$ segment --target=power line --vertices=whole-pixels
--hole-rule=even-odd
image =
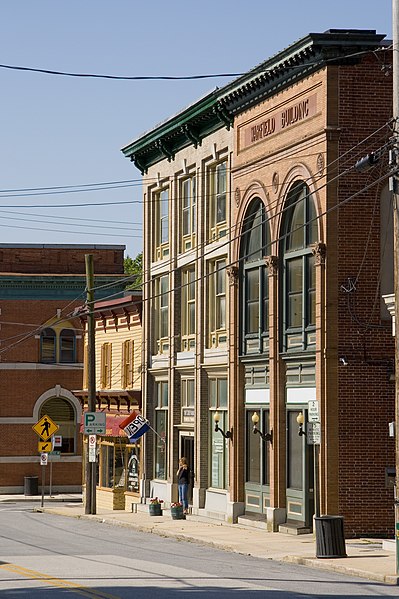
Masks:
[[[336,62],[340,60],[368,54],[375,54],[384,51],[390,50],[391,46],[382,47],[346,54],[331,58],[307,62],[303,64],[291,65],[284,64],[284,60],[271,69],[265,69],[262,64],[255,68],[245,72],[228,72],[186,75],[135,75],[131,76],[107,74],[81,73],[23,66],[17,65],[0,64],[0,68],[12,70],[37,73],[77,78],[89,78],[113,80],[142,81],[164,80],[168,81],[185,80],[195,80],[219,78],[232,77],[239,77],[245,75],[253,75],[258,74],[270,75],[274,73],[279,67],[288,70],[302,69],[304,65],[307,67]]]
[[[324,212],[316,216],[313,220],[317,220],[326,214],[338,208],[357,196],[366,191],[375,185],[384,180],[392,173],[387,173],[363,188]],[[34,331],[10,346],[7,347],[0,350],[0,354],[10,349],[21,342],[33,335],[37,331]],[[290,206],[285,206],[280,212],[267,219],[267,223],[273,218],[280,216],[285,210],[291,208],[292,204],[288,205]],[[353,170],[354,166],[341,173],[334,179],[338,179],[352,170]],[[288,235],[286,234],[280,235],[278,239],[273,240],[272,243],[278,243]],[[120,295],[120,292],[113,294],[101,299],[104,300],[115,297]],[[228,245],[235,240],[231,238],[222,245]],[[225,268],[238,264],[236,260],[233,263],[225,266]],[[323,185],[319,189],[328,186],[333,181],[329,181],[329,182]],[[135,277],[135,275],[131,275],[126,277],[126,281]],[[248,256],[242,256],[238,259],[238,263],[247,257]],[[353,147],[356,148],[363,142],[360,142]],[[214,248],[210,248],[210,253],[214,253]],[[154,299],[156,296],[146,298],[149,300]],[[307,227],[310,221],[302,225]],[[241,231],[236,238],[241,237],[242,233]],[[353,150],[352,148],[343,155],[347,154]],[[43,324],[37,329],[39,330],[43,328]],[[113,284],[108,284],[105,286],[113,286]],[[179,288],[174,287],[173,291]],[[235,228],[235,223],[231,228]],[[202,258],[206,256],[206,254],[200,257]],[[288,234],[292,234],[291,230]],[[206,243],[201,244],[206,246]],[[171,270],[167,272],[170,274]],[[315,189],[314,192],[319,190]],[[103,285],[98,288],[104,287]],[[211,276],[209,274],[205,276]],[[67,305],[69,305],[73,302],[71,302]],[[172,291],[170,289],[169,293]],[[96,287],[93,290],[97,289]],[[122,281],[122,279],[118,281]],[[117,284],[118,282],[114,283]]]

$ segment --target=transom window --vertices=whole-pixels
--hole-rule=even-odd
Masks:
[[[292,350],[301,350],[315,347],[315,261],[312,251],[311,244],[316,243],[318,238],[318,230],[315,205],[306,183],[299,182],[292,187],[287,197],[287,208],[284,221],[282,242],[284,267],[284,280],[285,296],[283,349],[287,351]]]
[[[269,323],[269,308],[268,275],[265,263],[265,257],[271,253],[270,246],[270,234],[264,205],[259,198],[250,205],[246,215],[243,230],[243,237],[241,249],[241,266],[243,274],[242,281],[242,313],[243,327],[242,350],[243,354],[263,353],[268,351]]]

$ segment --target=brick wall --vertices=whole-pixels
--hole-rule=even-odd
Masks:
[[[339,427],[339,509],[345,520],[346,534],[385,536],[392,533],[394,523],[393,490],[385,487],[385,468],[395,466],[394,441],[388,437],[388,423],[394,419],[394,395],[395,383],[389,380],[394,360],[394,343],[391,333],[391,323],[380,319],[380,202],[382,186],[387,184],[386,180],[382,184],[373,187],[338,209],[338,332],[338,355],[347,357],[348,366],[339,365],[338,372]],[[369,136],[391,118],[392,112],[392,79],[384,75],[379,62],[372,55],[357,65],[339,68],[339,126],[341,130],[339,152],[341,156],[348,152],[340,161],[341,172],[361,157],[383,145],[390,135],[390,129],[384,128],[365,143],[357,147],[358,141]],[[388,158],[386,153],[377,167],[367,174],[354,173],[340,177],[338,187],[338,202],[342,201],[377,179],[387,171]],[[351,281],[355,283],[356,290],[352,288]]]

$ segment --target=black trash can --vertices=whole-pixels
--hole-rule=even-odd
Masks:
[[[343,516],[335,516],[323,515],[325,516],[315,517],[316,545],[316,558],[332,558],[347,557],[345,544]]]
[[[24,479],[24,494],[27,496],[34,496],[39,494],[38,491],[38,476],[25,476]]]

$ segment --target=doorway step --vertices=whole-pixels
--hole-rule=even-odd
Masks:
[[[288,521],[279,525],[278,529],[280,533],[295,535],[299,535],[312,533],[312,527],[307,526],[306,527],[304,523],[296,521]]]
[[[267,524],[265,515],[261,514],[250,514],[246,514],[238,517],[237,523],[241,525],[253,528],[265,530],[267,529]]]

